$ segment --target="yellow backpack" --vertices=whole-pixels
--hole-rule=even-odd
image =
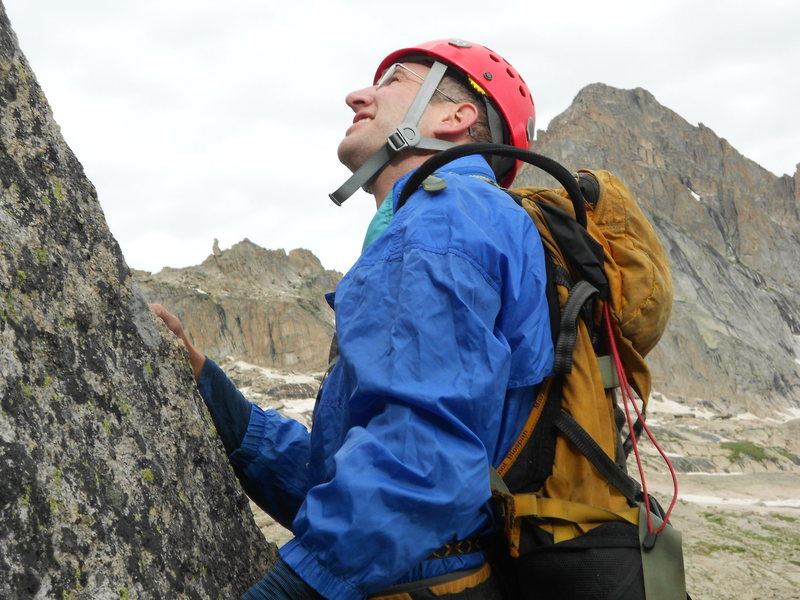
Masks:
[[[534,220],[547,252],[548,294],[555,351],[554,374],[539,385],[536,400],[519,437],[501,464],[491,472],[491,484],[511,557],[508,578],[515,580],[513,598],[653,598],[678,599],[686,598],[679,534],[666,525],[675,499],[666,513],[626,471],[626,457],[632,448],[639,460],[636,438],[646,426],[644,421],[652,380],[644,358],[662,336],[671,313],[672,283],[667,258],[654,230],[628,189],[607,171],[581,171],[576,177],[555,161],[534,153],[497,144],[468,144],[437,153],[412,175],[398,198],[398,210],[418,186],[437,190],[436,168],[467,154],[497,154],[531,163],[553,175],[564,187],[557,189],[529,187],[507,190]],[[615,388],[622,393],[622,407],[615,397]],[[633,401],[632,390],[639,396],[641,408]]]

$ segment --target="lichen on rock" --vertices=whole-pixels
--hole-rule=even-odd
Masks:
[[[274,558],[274,548],[259,534],[195,386],[181,347],[152,316],[142,295],[136,291],[118,245],[109,232],[95,190],[65,142],[0,5],[0,343],[0,598],[122,598],[235,598],[260,578]]]

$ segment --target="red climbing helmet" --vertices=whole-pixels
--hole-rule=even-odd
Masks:
[[[380,63],[374,79],[375,84],[390,65],[403,61],[427,61],[433,64],[400,126],[387,139],[386,144],[357,169],[347,181],[328,197],[339,206],[360,187],[368,191],[371,183],[399,152],[412,148],[439,152],[452,146],[453,142],[420,136],[418,129],[418,122],[436,87],[448,71],[469,86],[476,96],[483,100],[492,142],[511,145],[527,150],[534,137],[535,111],[529,89],[517,71],[501,57],[484,46],[456,39],[428,42],[393,52]],[[509,187],[520,167],[520,162],[499,156],[490,156],[489,162],[501,186]]]
[[[380,63],[376,72],[376,82],[384,70],[394,63],[406,60],[425,59],[439,61],[457,69],[466,76],[467,82],[478,95],[489,100],[486,107],[489,113],[498,111],[502,121],[502,133],[493,126],[491,113],[489,116],[493,142],[504,143],[528,150],[535,131],[535,110],[533,100],[529,89],[521,76],[508,62],[495,52],[481,45],[458,39],[431,41],[393,52]],[[503,174],[500,180],[501,185],[510,185],[519,167],[519,163],[515,161],[511,171]]]

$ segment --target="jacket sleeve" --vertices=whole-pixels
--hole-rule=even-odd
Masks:
[[[311,488],[292,526],[297,537],[280,550],[288,565],[327,598],[354,600],[392,584],[447,541],[469,537],[490,523],[485,507],[490,495],[488,467],[500,434],[504,399],[509,380],[510,346],[495,326],[501,306],[499,285],[469,257],[458,252],[411,248],[402,257],[351,271],[337,292],[337,328],[341,357],[322,393],[314,431],[326,414],[344,415],[350,426],[335,459],[335,476],[324,484]],[[336,390],[351,390],[349,397],[337,397]]]
[[[229,454],[240,446],[248,427],[251,409],[250,404],[214,361],[206,357],[198,382],[198,389],[205,402],[226,452]]]
[[[198,383],[199,390],[211,414],[235,472],[246,493],[259,506],[285,527],[289,527],[305,494],[308,484],[306,469],[309,452],[309,434],[304,425],[273,410],[264,410],[247,400],[218,366],[207,358]]]

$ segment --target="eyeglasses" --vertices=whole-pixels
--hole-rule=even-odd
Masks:
[[[375,84],[376,89],[379,89],[388,85],[395,80],[398,70],[399,69],[410,74],[421,83],[425,81],[423,77],[401,63],[395,63],[387,68]],[[434,89],[437,92],[447,100],[453,103],[457,103],[456,101],[443,92],[438,87]]]

